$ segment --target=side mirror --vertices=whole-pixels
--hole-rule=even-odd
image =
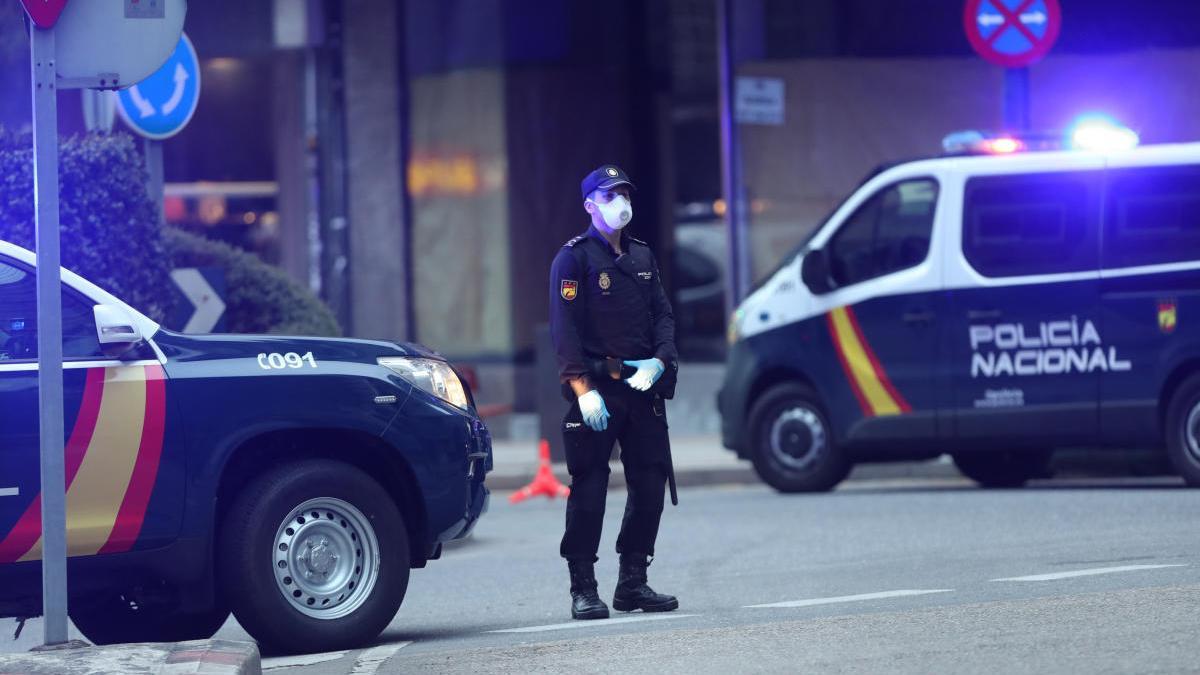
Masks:
[[[95,305],[94,312],[98,339],[102,349],[108,354],[120,354],[143,342],[144,338],[139,327],[131,315],[119,307],[111,305]]]
[[[831,267],[827,251],[823,249],[812,249],[805,253],[801,265],[801,279],[811,292],[819,295],[827,293],[835,289],[836,285],[831,276]]]

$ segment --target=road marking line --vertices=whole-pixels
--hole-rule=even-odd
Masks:
[[[842,603],[924,595],[929,594],[953,592],[953,589],[929,589],[925,590],[899,590],[853,595],[801,600],[746,606],[748,608],[790,608]]]
[[[1053,573],[1006,578],[993,579],[992,582],[1013,581],[1045,581],[1122,572],[1156,569],[1188,566],[1185,564],[1163,564],[1159,565],[1133,565],[1085,569],[1066,572]]]
[[[526,633],[575,629],[595,627],[619,624],[675,619],[696,616],[690,614],[656,613],[597,620],[574,621],[567,623],[488,631],[488,633]]]
[[[355,665],[348,675],[374,675],[384,663],[401,649],[411,644],[411,640],[397,643],[377,646],[367,650],[360,654],[356,660]]]
[[[281,657],[274,657],[262,659],[261,666],[264,671],[310,665],[337,660],[344,657],[349,651],[341,651]]]
[[[0,497],[8,497],[19,496],[19,487],[10,487],[6,488],[0,488]]]

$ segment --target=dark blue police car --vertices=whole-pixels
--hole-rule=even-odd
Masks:
[[[79,276],[63,271],[63,307],[68,555],[70,614],[77,627],[93,642],[170,641],[208,637],[232,614],[267,648],[285,651],[321,651],[348,647],[373,639],[395,615],[405,595],[411,570],[439,557],[443,543],[467,536],[488,504],[484,475],[491,467],[491,440],[467,389],[444,359],[417,346],[377,341],[264,336],[186,335],[169,332]],[[41,545],[34,255],[0,241],[0,617],[39,615]]]

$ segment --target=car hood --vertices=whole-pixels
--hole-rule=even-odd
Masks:
[[[254,357],[262,353],[297,353],[303,355],[311,351],[318,360],[335,360],[374,363],[377,358],[391,356],[430,358],[444,360],[442,356],[421,344],[364,339],[248,334],[184,334],[160,329],[152,339],[169,358],[188,360],[203,360]]]

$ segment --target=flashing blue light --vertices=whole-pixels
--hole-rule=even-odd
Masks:
[[[1080,150],[1106,152],[1132,149],[1138,146],[1140,139],[1137,133],[1108,116],[1100,115],[1091,115],[1080,118],[1072,127],[1068,137],[1072,148]]]
[[[973,130],[952,132],[943,138],[942,144],[944,152],[953,154],[966,152],[975,147],[980,143],[984,141],[986,137],[982,132]]]

